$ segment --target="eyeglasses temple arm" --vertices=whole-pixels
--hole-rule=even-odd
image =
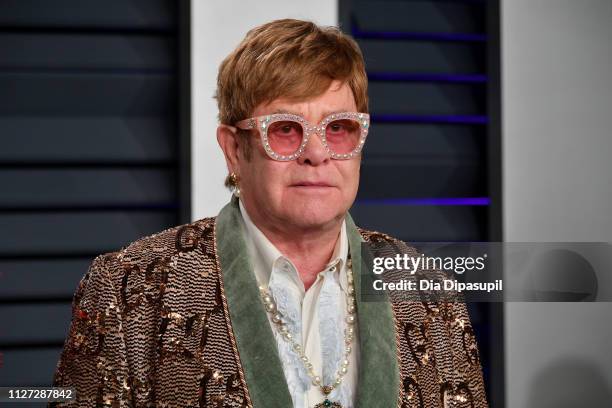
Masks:
[[[255,126],[256,121],[253,119],[246,119],[240,121],[235,124],[235,127],[241,129],[245,130],[249,130],[255,128],[256,124]]]

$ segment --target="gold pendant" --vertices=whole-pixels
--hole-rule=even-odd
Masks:
[[[324,401],[314,406],[316,407],[313,408],[342,408],[341,404],[337,402],[333,402],[326,398]]]

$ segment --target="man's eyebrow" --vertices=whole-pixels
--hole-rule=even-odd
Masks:
[[[304,117],[303,113],[301,112],[296,112],[284,109],[278,109],[273,112],[273,114],[291,114],[300,116]],[[340,110],[328,111],[323,113],[322,118],[325,118],[331,115],[340,113],[344,112],[348,112],[351,110],[342,109]]]
[[[350,110],[343,109],[342,110],[338,110],[332,111],[324,112],[322,117],[325,118],[331,115],[340,113],[344,112],[348,112]]]
[[[278,109],[274,111],[273,114],[291,114],[304,117],[303,113],[299,112],[296,112],[284,109]]]

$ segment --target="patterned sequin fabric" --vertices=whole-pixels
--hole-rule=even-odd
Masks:
[[[473,408],[488,407],[475,335],[470,323],[466,305],[459,302],[419,302],[398,300],[392,302],[396,331],[398,360],[400,364],[400,376],[401,380],[398,407],[405,408],[414,408],[438,407],[444,408],[457,407]],[[419,256],[415,249],[396,239],[382,233],[360,230],[365,241],[372,243],[383,241],[390,248],[395,247],[396,251],[387,254],[400,253],[415,257]]]
[[[54,379],[54,386],[76,387],[77,401],[54,403],[49,406],[108,407],[253,407],[232,328],[215,239],[215,218],[205,218],[192,223],[172,228],[134,242],[122,250],[97,257],[79,284],[74,297],[72,321]],[[426,304],[411,302],[397,302],[393,304],[401,382],[396,407],[487,407],[476,342],[464,304]],[[362,230],[361,234],[366,241],[383,239],[398,242],[386,235]]]

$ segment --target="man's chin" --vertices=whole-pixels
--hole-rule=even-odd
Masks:
[[[293,212],[290,217],[291,223],[297,228],[306,230],[321,229],[325,229],[337,222],[343,218],[344,213],[338,209],[316,207],[312,208],[305,208],[301,211]]]

